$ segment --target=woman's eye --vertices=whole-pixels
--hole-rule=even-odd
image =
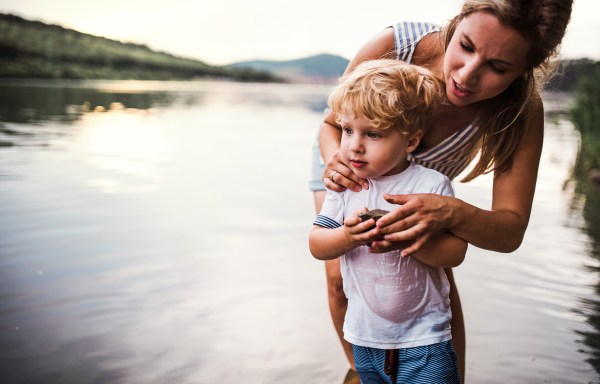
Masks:
[[[467,46],[466,46],[461,40],[460,45],[465,51],[469,52],[473,52],[473,49]]]
[[[495,72],[499,74],[503,74],[507,72],[505,71],[507,70],[501,69],[497,67],[493,64],[491,62],[490,66],[494,72]]]

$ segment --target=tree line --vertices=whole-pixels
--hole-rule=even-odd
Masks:
[[[14,15],[0,13],[0,78],[47,78],[70,79],[119,79],[142,80],[184,80],[196,78],[228,79],[236,81],[251,81],[264,82],[283,81],[268,72],[224,66],[212,66],[201,61],[179,57],[163,52],[157,52],[142,44],[126,43],[97,36],[82,33],[56,25],[51,25],[36,21],[30,21]]]

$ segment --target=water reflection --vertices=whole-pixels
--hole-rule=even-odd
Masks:
[[[586,265],[587,269],[596,275],[600,274],[600,187],[591,184],[587,178],[587,174],[583,171],[580,163],[576,162],[570,183],[574,186],[573,191],[573,198],[571,209],[574,215],[580,215],[583,219],[582,231],[589,237],[589,255],[596,261],[596,265]],[[589,330],[575,331],[583,338],[579,341],[585,347],[580,351],[588,356],[586,360],[592,365],[598,374],[600,374],[600,299],[600,275],[598,280],[593,286],[595,295],[586,297],[581,300],[581,307],[575,311],[584,316],[586,323],[590,326]]]
[[[0,346],[0,372],[12,382],[114,383],[230,383],[244,381],[263,383],[334,383],[342,381],[348,366],[330,321],[322,264],[309,257],[306,237],[314,216],[312,197],[307,188],[312,144],[329,88],[299,85],[172,82],[66,82],[56,94],[84,94],[59,104],[37,103],[21,95],[12,110],[27,110],[33,118],[27,122],[4,119],[0,138],[15,145],[0,149]],[[468,381],[488,384],[510,382],[586,383],[598,376],[577,350],[576,340],[596,331],[584,322],[592,312],[573,313],[582,298],[595,300],[599,294],[588,287],[598,282],[597,274],[581,267],[590,261],[578,215],[566,216],[571,197],[560,189],[570,170],[576,149],[572,127],[559,116],[548,125],[532,217],[523,246],[512,255],[500,255],[471,247],[465,263],[455,272],[463,296],[468,334]],[[492,199],[491,177],[482,177],[469,184],[455,184],[457,196],[488,210]],[[58,84],[42,83],[11,86],[2,90],[34,94]],[[135,108],[136,97],[145,97],[144,108]],[[48,119],[37,120],[47,110],[54,111]],[[115,97],[94,105],[104,95]],[[93,112],[101,104],[107,111]]]
[[[0,84],[0,116],[2,122],[30,123],[38,121],[61,121],[66,122],[76,120],[86,111],[93,110],[99,106],[106,110],[110,109],[111,104],[117,102],[129,108],[134,108],[143,110],[154,107],[170,105],[173,101],[172,95],[166,92],[118,92],[112,91],[102,92],[97,89],[64,87],[59,84],[45,83],[37,83],[38,86],[19,86],[7,84]]]

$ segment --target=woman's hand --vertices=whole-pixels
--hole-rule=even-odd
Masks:
[[[392,195],[384,194],[384,198],[390,203],[402,205],[379,219],[376,225],[385,236],[383,241],[373,242],[371,252],[378,253],[388,252],[395,249],[403,249],[402,256],[410,255],[418,251],[426,241],[441,230],[450,226],[453,214],[452,202],[453,198],[434,194]],[[415,241],[407,247],[406,241]]]
[[[342,161],[339,150],[333,153],[326,166],[323,176],[323,181],[326,187],[336,192],[342,192],[347,188],[357,192],[363,188],[368,189],[369,187],[368,182],[364,179],[362,179],[355,175],[351,169],[344,163]]]

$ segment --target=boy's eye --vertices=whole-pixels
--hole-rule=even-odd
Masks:
[[[351,128],[347,127],[344,127],[343,129],[344,133],[348,134],[348,135],[352,134],[352,132]]]
[[[380,137],[381,136],[377,133],[373,132],[369,132],[367,135],[367,137],[375,139],[376,138]]]

